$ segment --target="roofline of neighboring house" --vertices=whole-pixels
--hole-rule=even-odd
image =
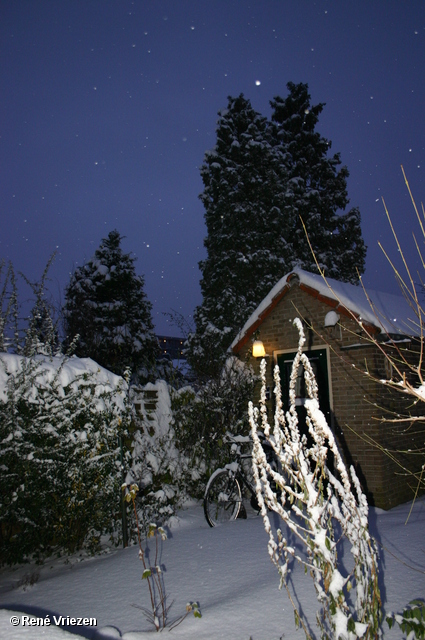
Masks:
[[[343,305],[337,300],[324,295],[314,288],[303,283],[296,272],[292,272],[286,277],[286,282],[280,290],[275,295],[272,299],[270,304],[264,309],[258,317],[245,331],[243,335],[232,347],[232,351],[236,354],[245,346],[252,336],[277,305],[285,296],[294,285],[298,284],[299,288],[311,296],[326,304],[340,314],[353,319],[360,319],[360,315]],[[362,324],[371,335],[379,333],[379,329],[374,325],[362,319]]]

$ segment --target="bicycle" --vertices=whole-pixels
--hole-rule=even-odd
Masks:
[[[231,444],[231,450],[234,460],[221,469],[217,469],[210,477],[205,490],[203,507],[206,520],[211,527],[230,521],[235,520],[239,517],[247,517],[245,507],[243,503],[243,491],[244,487],[250,495],[250,503],[253,510],[259,513],[259,507],[256,497],[256,489],[248,471],[244,466],[243,462],[252,459],[252,453],[246,454],[241,453],[241,445],[253,442],[250,437],[239,436],[233,437],[229,435],[228,440]],[[264,443],[264,448],[270,449],[270,455],[273,450]],[[249,471],[253,470],[250,463]]]

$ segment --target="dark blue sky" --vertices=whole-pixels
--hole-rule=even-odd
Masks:
[[[403,164],[418,204],[425,196],[425,3],[421,0],[359,0],[355,2],[292,0],[0,0],[1,88],[0,257],[10,261],[30,278],[38,280],[52,251],[59,251],[51,272],[51,290],[57,297],[68,281],[71,270],[91,257],[103,237],[115,228],[126,237],[122,248],[137,255],[137,271],[145,275],[147,295],[153,304],[153,318],[159,333],[178,333],[162,313],[175,309],[188,318],[201,300],[198,263],[204,256],[204,212],[197,195],[203,190],[199,172],[205,151],[214,146],[217,111],[227,105],[227,96],[243,93],[263,115],[270,116],[269,100],[278,95],[287,96],[286,82],[308,82],[313,104],[326,102],[317,130],[332,141],[332,152],[339,152],[350,173],[348,187],[351,206],[359,206],[368,255],[364,282],[372,288],[396,292],[395,280],[377,244],[380,240],[392,255],[396,255],[381,200],[383,196],[408,255],[413,253],[411,237],[416,221],[399,166]]]

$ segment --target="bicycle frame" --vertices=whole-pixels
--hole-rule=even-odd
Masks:
[[[212,527],[229,520],[234,520],[239,517],[247,517],[244,501],[244,494],[246,499],[250,500],[251,507],[258,513],[259,509],[256,493],[256,487],[249,477],[248,471],[244,469],[243,462],[252,459],[252,453],[241,453],[240,444],[249,442],[248,438],[239,437],[238,439],[228,439],[232,442],[231,451],[231,457],[233,461],[222,468],[216,469],[208,481],[204,497],[204,511],[207,522]],[[246,491],[250,494],[250,498],[246,495]]]
[[[251,495],[251,505],[253,498],[256,503],[256,490],[254,485],[248,480],[241,464],[241,461],[244,460],[252,459],[252,454],[243,454],[237,453],[235,461],[229,465],[225,465],[224,469],[228,471],[231,476],[236,478],[242,487],[242,486],[246,487]],[[230,468],[236,463],[237,465],[237,470]],[[243,498],[241,498],[241,503],[243,503]]]

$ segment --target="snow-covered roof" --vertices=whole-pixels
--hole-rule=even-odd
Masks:
[[[245,337],[252,334],[292,285],[296,282],[313,295],[332,302],[335,309],[351,312],[363,322],[376,327],[380,333],[407,336],[417,336],[421,333],[417,314],[405,297],[367,289],[366,293],[362,286],[357,286],[328,278],[296,268],[278,281],[247,321],[232,343],[231,349],[238,348]]]

